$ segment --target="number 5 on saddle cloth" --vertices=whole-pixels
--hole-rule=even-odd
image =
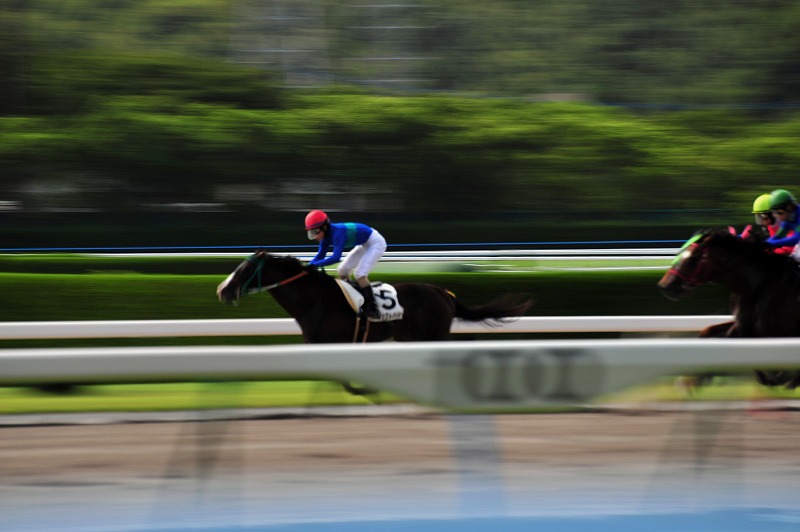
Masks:
[[[379,282],[371,283],[371,288],[374,295],[376,306],[379,312],[379,317],[374,319],[370,319],[370,321],[393,321],[402,319],[404,311],[398,300],[396,289],[391,285]],[[337,283],[341,289],[346,300],[357,314],[364,302],[364,297],[351,283],[336,279]]]

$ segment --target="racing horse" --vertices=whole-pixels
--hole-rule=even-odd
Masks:
[[[216,289],[220,301],[227,304],[236,303],[242,296],[268,290],[275,300],[299,324],[305,343],[340,343],[353,342],[359,323],[358,316],[344,296],[338,283],[323,270],[305,265],[295,257],[274,255],[259,249],[239,265]],[[371,322],[364,341],[376,342],[392,339],[398,341],[437,341],[449,339],[452,320],[458,318],[468,321],[496,324],[521,316],[531,307],[532,301],[528,299],[520,301],[507,296],[479,306],[468,307],[447,290],[433,284],[415,283],[395,283],[397,300],[404,310],[402,318],[391,321]]]
[[[712,326],[701,332],[700,337],[758,338],[763,337],[800,337],[800,269],[796,261],[789,256],[775,254],[762,242],[741,239],[727,231],[711,229],[698,232],[682,246],[669,269],[657,284],[664,296],[673,300],[681,299],[698,287],[710,283],[720,284],[731,293],[731,312],[734,321]],[[800,372],[791,370],[769,371],[756,370],[756,376],[760,383],[768,386],[785,385],[788,389],[800,386]]]

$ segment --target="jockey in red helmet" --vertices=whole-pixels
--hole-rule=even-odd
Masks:
[[[313,210],[306,215],[305,226],[308,238],[319,242],[319,247],[316,255],[308,264],[312,266],[322,267],[339,262],[345,250],[351,250],[338,267],[338,275],[347,281],[352,273],[360,292],[365,297],[365,309],[368,317],[375,318],[379,316],[370,284],[368,275],[383,255],[387,246],[384,238],[376,229],[360,223],[331,223],[326,213],[320,210]],[[326,258],[327,252],[333,248],[330,256]]]
[[[313,210],[306,215],[305,222],[305,228],[309,233],[309,239],[313,240],[314,238],[311,234],[311,230],[323,227],[325,225],[330,223],[327,215],[324,211],[318,210]]]

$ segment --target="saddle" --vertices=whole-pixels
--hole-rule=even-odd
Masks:
[[[396,289],[391,285],[379,282],[372,282],[371,287],[379,314],[379,318],[370,318],[370,321],[376,321],[380,322],[400,320],[403,318],[404,309],[400,304],[397,295]],[[361,309],[364,303],[364,297],[351,282],[337,279],[336,281],[342,291],[343,295],[350,306],[357,314],[361,313]]]

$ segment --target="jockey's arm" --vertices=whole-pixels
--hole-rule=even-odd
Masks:
[[[330,246],[322,240],[319,245],[318,251],[314,258],[311,259],[308,264],[315,266],[324,266],[321,263],[327,253]]]
[[[780,237],[781,231],[778,231],[775,235],[767,240],[767,243],[773,247],[777,247],[792,246],[797,245],[800,241],[800,232],[795,232],[788,235],[790,236]]]
[[[321,255],[320,253],[309,263],[313,265],[322,267],[337,263],[340,261],[344,250],[346,235],[341,232],[333,233],[332,245],[333,249],[332,253],[329,257],[322,259],[330,247],[330,244],[326,244],[323,252],[321,249]],[[320,247],[322,248],[322,243]]]

